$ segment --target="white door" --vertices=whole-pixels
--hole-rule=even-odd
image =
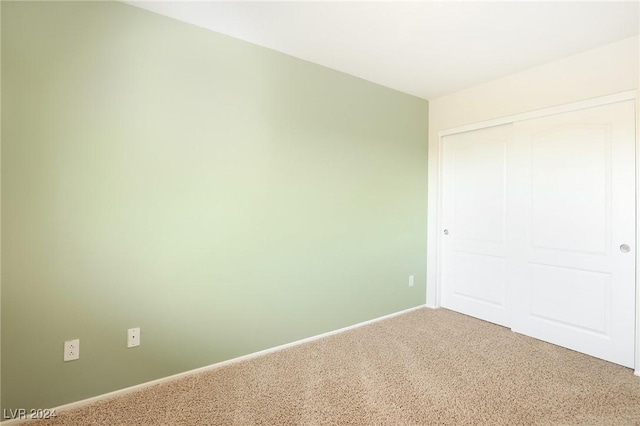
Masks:
[[[515,243],[513,252],[514,270],[511,327],[515,331],[629,367],[634,365],[635,281],[635,152],[634,101],[618,103],[514,123],[512,150],[512,173],[509,178],[510,237]]]
[[[444,307],[512,328],[514,331],[630,367],[634,366],[635,278],[635,114],[633,101],[623,102],[442,137],[441,284],[441,303]]]
[[[511,138],[511,124],[447,136],[442,139],[443,188],[442,197],[442,225],[441,251],[443,259],[441,273],[442,286],[441,305],[447,308],[505,326],[510,324],[507,295],[506,193],[508,144]]]

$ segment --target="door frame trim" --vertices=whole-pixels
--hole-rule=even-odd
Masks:
[[[438,131],[438,156],[436,164],[437,186],[429,184],[429,191],[436,190],[435,202],[428,206],[428,217],[435,217],[436,227],[428,225],[427,246],[436,248],[427,252],[426,306],[432,308],[441,308],[441,247],[442,237],[438,231],[442,228],[442,210],[441,206],[442,194],[442,149],[443,137],[450,135],[552,115],[616,103],[631,100],[635,101],[636,122],[635,126],[636,150],[635,175],[636,179],[635,220],[636,225],[635,246],[636,250],[635,293],[635,375],[640,377],[640,277],[638,273],[638,265],[640,265],[640,236],[638,232],[639,219],[640,181],[640,147],[639,128],[640,122],[636,89],[622,92],[520,113]]]
[[[456,127],[439,131],[438,134],[439,140],[444,136],[490,127],[543,117],[545,116],[580,110],[604,105],[636,99],[636,91],[632,90],[614,94],[563,104],[550,107],[507,116]]]

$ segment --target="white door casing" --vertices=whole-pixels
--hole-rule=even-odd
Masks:
[[[438,285],[442,306],[513,328],[520,332],[630,367],[634,366],[635,282],[635,153],[634,101],[617,102],[630,96],[626,93],[623,98],[608,97],[614,104],[590,108],[583,102],[575,105],[577,112],[571,112],[571,106],[562,106],[513,118],[513,125],[505,118],[501,126],[460,129],[462,133],[449,132],[441,138],[441,162]],[[619,251],[622,244],[629,245],[627,254]]]

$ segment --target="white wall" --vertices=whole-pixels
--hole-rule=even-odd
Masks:
[[[429,168],[427,289],[427,306],[438,307],[436,290],[437,236],[439,231],[436,227],[439,166],[438,161],[439,132],[451,128],[581,100],[636,89],[639,83],[638,63],[639,41],[637,36],[498,79],[429,101]]]

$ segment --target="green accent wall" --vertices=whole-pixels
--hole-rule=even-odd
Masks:
[[[100,2],[2,2],[2,201],[1,394],[3,408],[44,408],[72,402],[326,332],[425,303],[428,102],[330,69],[120,3]],[[63,341],[80,338],[80,360],[63,363]],[[126,329],[141,326],[141,347],[126,349]],[[415,275],[415,287],[408,287],[408,275]]]

